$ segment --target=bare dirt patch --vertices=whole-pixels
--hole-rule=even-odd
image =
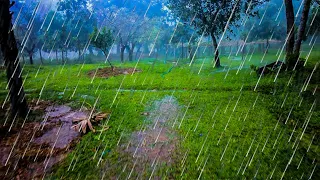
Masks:
[[[55,105],[49,102],[44,101],[40,101],[36,106],[36,102],[31,102],[31,109],[35,112],[42,112],[43,115],[38,115],[42,118],[40,122],[25,122],[22,127],[22,122],[12,128],[9,133],[8,126],[3,127],[1,124],[0,131],[0,179],[41,179],[49,172],[53,165],[57,164],[65,158],[67,153],[75,146],[80,137],[80,133],[71,128],[73,119],[80,118],[84,118],[90,116],[87,111],[72,110],[69,106],[63,105]]]
[[[89,71],[88,74],[91,77],[102,77],[106,78],[114,76],[125,75],[135,73],[141,72],[141,70],[139,70],[132,68],[120,68],[114,67],[113,71],[111,67],[107,67],[105,68],[99,68],[95,70]]]

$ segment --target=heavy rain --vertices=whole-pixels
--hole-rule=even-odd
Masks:
[[[319,0],[15,0],[0,0],[0,179],[205,179],[320,179],[319,167],[320,153],[319,145],[320,121],[319,95],[320,73],[319,69],[320,49],[320,23]]]

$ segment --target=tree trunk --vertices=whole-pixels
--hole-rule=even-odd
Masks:
[[[133,61],[133,50],[131,48],[129,51],[129,61]]]
[[[309,13],[311,2],[311,0],[305,0],[304,2],[302,14],[300,22],[300,24],[297,39],[295,43],[294,52],[295,57],[298,58],[300,54],[301,45],[303,38],[305,35],[306,24],[307,24]]]
[[[103,50],[104,56],[105,54],[106,59],[112,70],[113,72],[114,70],[114,66],[113,66],[108,58],[108,53],[104,51]]]
[[[40,48],[39,52],[41,64],[45,64],[43,62],[42,52]]]
[[[33,59],[33,53],[28,53],[29,55],[29,60],[31,65],[33,65],[34,64]]]
[[[186,57],[190,59],[190,62],[192,62],[192,57],[193,57],[192,53],[192,49],[191,45],[188,45],[188,49],[189,53],[188,51],[188,57]]]
[[[128,45],[129,55],[129,61],[133,61],[133,57],[135,45],[133,42],[131,45],[131,49],[129,44],[129,47]]]
[[[135,60],[139,60],[138,59],[139,54],[141,54],[141,51],[140,53],[142,45],[140,45],[142,44],[138,45],[138,47],[137,51],[135,55]]]
[[[4,59],[2,55],[2,51],[0,49],[0,62],[1,66],[5,64],[4,63],[3,59]]]
[[[81,57],[81,51],[79,47],[78,52],[78,59],[80,63]]]
[[[18,115],[22,117],[26,117],[28,112],[28,108],[24,90],[23,86],[22,77],[20,76],[21,72],[20,62],[15,63],[18,55],[18,50],[16,41],[13,30],[11,32],[12,25],[11,21],[12,17],[10,10],[9,10],[11,5],[9,0],[0,0],[0,43],[1,49],[4,59],[7,71],[7,77],[9,90],[11,109],[11,117]]]
[[[123,64],[124,61],[124,56],[125,46],[121,45],[120,50],[120,59]]]
[[[220,67],[221,67],[219,55],[218,45],[215,37],[213,33],[211,33],[212,41],[213,41],[213,45],[215,49],[215,56],[214,54],[215,58],[215,67],[219,68]]]
[[[286,9],[286,13],[287,27],[287,37],[286,52],[286,62],[290,64],[290,62],[289,62],[293,53],[294,43],[295,36],[294,27],[294,23],[295,19],[294,14],[294,10],[292,0],[284,0],[285,5]]]

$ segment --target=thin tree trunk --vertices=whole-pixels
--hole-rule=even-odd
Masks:
[[[40,48],[39,52],[41,64],[45,64],[43,62],[43,59],[41,50]]]
[[[266,42],[266,52],[267,54],[270,46],[269,39],[267,39]]]
[[[5,64],[4,63],[3,59],[4,59],[2,55],[2,51],[0,49],[0,60],[1,66]]]
[[[120,50],[120,59],[123,64],[124,61],[124,56],[125,46],[121,45]]]
[[[294,10],[292,0],[284,0],[285,5],[286,9],[286,13],[287,27],[287,38],[288,38],[286,46],[286,61],[289,65],[290,63],[290,58],[293,53],[294,45],[295,34],[294,29],[294,23],[295,19],[294,14]]]
[[[80,63],[81,57],[81,51],[79,47],[78,52],[78,59]]]
[[[192,53],[192,49],[191,45],[188,45],[188,49],[189,53],[188,54],[188,58],[190,59],[190,63],[192,60],[192,55],[193,57]]]
[[[10,96],[11,112],[11,116],[14,117],[18,115],[22,117],[26,117],[28,112],[28,108],[24,90],[23,85],[21,74],[21,69],[19,61],[15,64],[18,54],[18,50],[16,41],[13,30],[11,31],[12,26],[11,22],[12,16],[10,10],[11,5],[9,0],[0,0],[0,44],[2,53],[4,58],[7,71],[7,76],[9,92]]]
[[[133,61],[133,50],[131,48],[129,51],[129,61]]]
[[[108,53],[104,51],[103,50],[104,56],[105,54],[106,59],[110,66],[112,70],[113,72],[114,70],[114,66],[113,66],[108,58]]]
[[[129,61],[132,61],[133,60],[133,56],[135,45],[133,42],[131,45],[131,49],[129,44],[129,47],[128,45],[129,55]]]
[[[215,56],[214,54],[215,58],[215,67],[219,68],[220,67],[221,67],[219,55],[218,45],[215,37],[213,33],[211,33],[212,41],[213,41],[213,45],[215,49],[214,52],[215,50]]]
[[[33,59],[33,53],[29,53],[29,60],[31,65],[33,65],[34,64]]]
[[[138,47],[137,51],[135,55],[135,60],[137,60],[138,56],[140,53],[142,45],[138,45]]]
[[[301,45],[303,38],[305,35],[306,24],[307,24],[309,13],[311,2],[311,0],[305,0],[304,2],[302,14],[300,22],[300,24],[297,39],[295,43],[294,52],[294,53],[297,59],[298,58],[300,53]]]

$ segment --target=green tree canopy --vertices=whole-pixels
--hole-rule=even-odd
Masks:
[[[256,15],[257,12],[254,10],[256,6],[261,4],[267,0],[247,0],[243,1],[237,0],[229,0],[231,1],[223,0],[168,0],[169,4],[169,8],[176,17],[178,17],[179,21],[189,23],[195,27],[199,34],[209,35],[212,37],[213,45],[215,48],[215,63],[216,67],[220,66],[219,52],[218,49],[217,36],[221,35],[225,35],[227,29],[231,31],[233,30],[229,27],[237,26],[241,17],[241,13],[244,13],[249,16]]]
[[[100,49],[104,54],[106,58],[107,63],[108,62],[112,69],[113,69],[113,67],[108,57],[109,51],[112,45],[114,40],[113,41],[113,36],[111,30],[105,27],[100,31],[100,33],[98,28],[94,28],[94,30],[91,35],[92,40],[91,44],[96,48]]]

